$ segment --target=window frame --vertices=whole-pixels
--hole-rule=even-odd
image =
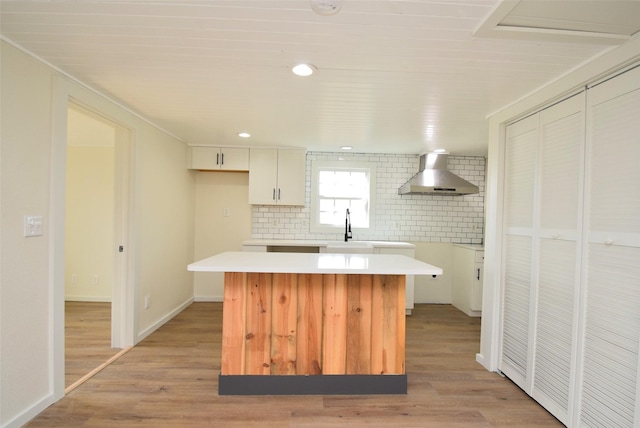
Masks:
[[[335,171],[356,171],[367,170],[369,178],[369,198],[368,203],[369,227],[356,227],[352,225],[352,232],[357,231],[370,231],[374,229],[375,209],[376,179],[376,169],[375,164],[368,162],[342,161],[334,161],[312,160],[311,183],[310,216],[310,231],[317,233],[344,233],[344,224],[340,225],[327,225],[319,223],[320,196],[319,195],[319,175],[320,171],[332,170]]]

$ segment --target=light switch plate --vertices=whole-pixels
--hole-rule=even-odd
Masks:
[[[24,236],[26,237],[43,236],[43,216],[24,216]]]

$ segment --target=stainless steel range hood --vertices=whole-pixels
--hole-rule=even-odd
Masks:
[[[475,194],[479,192],[479,188],[471,183],[454,174],[447,169],[447,154],[429,153],[420,156],[420,163],[419,172],[398,189],[398,194],[429,194],[458,195]]]

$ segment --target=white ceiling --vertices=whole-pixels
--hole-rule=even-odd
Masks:
[[[1,1],[0,6],[0,31],[4,39],[28,51],[133,110],[191,145],[300,146],[311,150],[334,151],[347,144],[359,152],[422,153],[441,147],[453,154],[486,155],[487,116],[617,44],[623,43],[640,30],[640,1],[534,0],[511,1],[483,0],[343,0],[338,14],[322,17],[311,10],[309,0],[145,1]],[[318,72],[305,79],[291,74],[290,67],[301,62],[313,63]],[[251,132],[251,139],[239,139],[237,132]]]

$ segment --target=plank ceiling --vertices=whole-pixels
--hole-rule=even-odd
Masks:
[[[0,1],[0,29],[3,39],[31,53],[132,110],[191,145],[224,145],[305,147],[311,150],[334,151],[347,144],[359,152],[420,153],[443,147],[453,154],[486,155],[487,116],[606,50],[629,40],[640,28],[640,1],[588,0],[545,1],[447,0],[333,0],[341,10],[331,17],[313,13],[309,0],[145,1],[46,1]],[[300,62],[312,63],[318,70],[307,79],[293,75],[289,68]],[[252,133],[250,140],[237,137],[240,130]]]

